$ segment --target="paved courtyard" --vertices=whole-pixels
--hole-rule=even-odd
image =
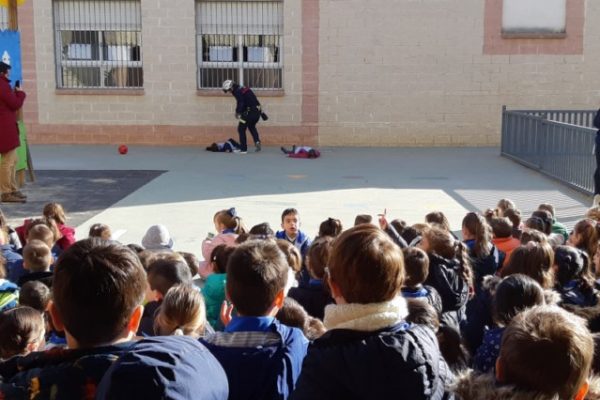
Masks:
[[[279,227],[281,210],[293,206],[300,210],[303,230],[312,235],[316,235],[320,222],[328,217],[340,217],[345,227],[351,226],[356,214],[363,213],[375,215],[386,210],[390,219],[401,218],[410,223],[421,222],[428,211],[441,210],[446,213],[454,230],[458,230],[465,212],[493,207],[500,197],[510,197],[527,216],[541,201],[555,204],[560,220],[570,226],[583,215],[591,199],[556,182],[501,157],[497,148],[419,148],[397,149],[346,148],[322,149],[322,158],[315,160],[286,159],[277,148],[265,148],[262,153],[242,155],[210,153],[201,148],[132,147],[127,155],[119,155],[115,146],[33,146],[31,150],[39,181],[26,185],[29,201],[26,205],[3,204],[2,209],[13,223],[21,222],[24,216],[40,214],[44,202],[56,201],[64,204],[79,239],[85,237],[91,223],[102,222],[121,233],[119,240],[125,243],[139,243],[148,225],[164,223],[172,233],[176,249],[200,253],[200,243],[213,228],[212,219],[215,212],[223,208],[236,207],[248,226],[267,221],[275,229]]]

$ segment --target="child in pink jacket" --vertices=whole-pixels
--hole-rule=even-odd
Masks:
[[[241,218],[237,214],[235,208],[231,208],[219,211],[215,214],[213,220],[217,234],[215,237],[208,236],[202,243],[202,253],[204,260],[200,262],[199,274],[204,279],[213,272],[210,257],[215,247],[222,244],[232,247],[239,234],[247,232]]]

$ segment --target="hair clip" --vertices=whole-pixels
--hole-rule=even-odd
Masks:
[[[237,217],[237,213],[235,207],[233,207],[231,208],[226,212],[233,218]]]

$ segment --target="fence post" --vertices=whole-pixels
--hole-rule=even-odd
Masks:
[[[505,147],[506,139],[505,137],[507,128],[506,125],[506,105],[502,105],[501,129],[501,154],[505,153]]]

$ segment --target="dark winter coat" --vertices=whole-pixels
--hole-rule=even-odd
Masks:
[[[600,109],[599,109],[596,114],[593,121],[593,126],[598,129],[600,130]]]
[[[37,400],[48,399],[85,399],[94,398],[97,386],[104,374],[117,358],[128,351],[134,343],[130,342],[116,345],[98,348],[69,350],[62,348],[56,348],[43,352],[32,353],[26,356],[12,358],[0,364],[0,399],[33,399]]]
[[[471,354],[475,354],[477,350],[482,344],[485,330],[494,326],[492,311],[493,292],[495,291],[495,287],[501,282],[502,278],[495,276],[484,277],[482,289],[477,295],[468,302],[466,310],[466,319],[462,321],[460,329],[465,345]],[[553,290],[548,289],[543,291],[546,304],[557,305],[560,303],[560,294]]]
[[[226,375],[219,363],[210,352],[195,339],[185,336],[165,336],[148,338],[136,343],[129,352],[116,361],[106,373],[97,390],[96,400],[168,399],[173,400],[206,399],[215,400],[228,400],[228,384]]]
[[[557,292],[561,295],[562,304],[569,304],[581,307],[592,307],[598,305],[598,294],[594,289],[586,290],[582,289],[579,281],[574,280],[563,286],[556,287]]]
[[[138,330],[137,334],[140,336],[155,336],[154,327],[155,314],[162,303],[162,299],[161,301],[153,301],[149,302],[145,305],[141,321]]]
[[[587,321],[587,325],[592,333],[596,333],[600,332],[600,304],[596,304],[595,306],[587,307],[583,307],[563,302],[560,306],[570,312],[583,318]]]
[[[405,287],[401,289],[401,293],[404,298],[409,299],[423,299],[429,304],[437,311],[438,315],[441,315],[443,310],[442,300],[439,294],[436,289],[430,286],[426,285],[420,285],[415,288],[409,288]]]
[[[428,279],[424,283],[431,286],[439,293],[442,300],[442,313],[441,322],[447,325],[454,327],[458,330],[460,322],[465,319],[466,306],[469,296],[469,283],[461,276],[460,269],[460,265],[457,259],[448,260],[433,253],[428,253],[430,263]]]
[[[400,248],[404,249],[408,247],[408,245],[404,238],[400,235],[394,227],[393,225],[389,224],[385,230],[385,231],[390,237]]]
[[[494,275],[502,265],[505,257],[505,254],[499,250],[494,245],[490,245],[490,250],[489,255],[477,257],[474,252],[475,240],[467,240],[465,243],[469,249],[469,255],[471,260],[471,264],[474,276],[474,284],[476,292],[480,292],[484,276]]]
[[[3,75],[0,79],[0,153],[6,153],[18,147],[20,143],[16,112],[22,107],[26,96],[23,91],[15,92],[10,85],[10,81]]]
[[[446,394],[445,387],[452,382],[453,376],[440,353],[435,334],[429,327],[401,323],[375,332],[368,332],[343,329],[335,329],[328,332],[310,346],[296,389],[291,398],[296,400],[342,399],[346,400],[371,399],[453,399],[451,395]]]
[[[232,93],[236,100],[236,114],[242,114],[252,108],[256,109],[260,107],[260,104],[255,94],[251,89],[246,87],[241,86],[236,89]]]
[[[495,364],[500,352],[500,347],[502,338],[505,328],[503,327],[497,327],[485,331],[482,344],[478,349],[473,360],[473,367],[479,372],[485,373],[491,371],[495,368]]]
[[[300,329],[288,327],[275,321],[269,327],[268,332],[254,331],[228,332],[217,332],[202,339],[201,343],[205,345],[220,363],[226,373],[229,384],[229,400],[262,399],[287,399],[294,388],[302,367],[302,362],[306,354],[308,342]]]
[[[324,316],[324,310],[327,305],[335,303],[329,292],[325,288],[322,280],[311,279],[308,283],[300,286],[291,288],[288,293],[288,297],[289,297],[297,301],[307,312],[311,316],[322,320]]]
[[[562,400],[556,395],[550,395],[539,392],[523,390],[512,385],[504,385],[497,383],[493,374],[478,374],[473,371],[468,371],[459,377],[456,383],[453,387],[457,400]],[[589,391],[583,400],[600,400],[600,379],[597,377],[591,377],[589,384]]]
[[[32,281],[39,281],[44,284],[49,288],[53,287],[52,286],[53,280],[53,272],[47,271],[41,272],[34,272],[28,273],[20,277],[18,282],[18,286],[21,287],[26,283]]]
[[[461,324],[460,330],[466,346],[470,353],[474,354],[482,343],[485,330],[485,328],[493,326],[492,309],[492,303],[493,297],[491,291],[485,288],[486,284],[484,283],[484,288],[472,299],[468,302],[466,310],[466,319]]]

